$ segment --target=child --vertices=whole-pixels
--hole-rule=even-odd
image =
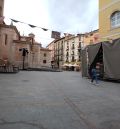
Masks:
[[[92,67],[91,74],[91,83],[95,82],[93,81],[95,80],[96,81],[96,85],[98,85],[98,80],[97,71],[95,67],[93,69]]]

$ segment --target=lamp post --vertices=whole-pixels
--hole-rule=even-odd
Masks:
[[[26,54],[28,54],[29,53],[27,49],[28,48],[20,48],[19,51],[22,51],[23,61],[22,67],[23,71],[25,68],[24,61],[25,63],[25,58]]]

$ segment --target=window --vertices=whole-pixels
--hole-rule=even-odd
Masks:
[[[81,42],[79,42],[78,47],[79,49],[81,46]]]
[[[69,56],[69,53],[67,52],[66,56]]]
[[[80,55],[78,61],[81,61],[81,58]]]
[[[44,55],[45,58],[47,56],[45,52]]]
[[[76,61],[75,60],[73,55],[72,58],[72,62]]]
[[[90,36],[93,36],[93,33],[90,33]]]
[[[74,49],[75,48],[73,43],[72,45],[72,49]]]
[[[46,64],[46,60],[43,60],[43,63]]]
[[[5,34],[5,45],[7,45],[7,34]]]
[[[93,39],[90,39],[90,44],[93,44]]]
[[[110,20],[111,22],[111,26],[112,28],[120,26],[120,11],[115,11],[117,12],[114,12],[111,16]]]
[[[68,56],[66,59],[66,62],[69,62]]]

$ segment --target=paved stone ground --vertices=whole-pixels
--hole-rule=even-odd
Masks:
[[[0,129],[120,129],[120,84],[118,83],[105,82],[101,81],[99,86],[97,86],[90,84],[89,80],[81,77],[80,72],[33,72],[32,71],[26,72],[24,71],[17,74],[0,74]]]

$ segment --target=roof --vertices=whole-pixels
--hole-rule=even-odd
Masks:
[[[14,43],[21,43],[26,44],[30,44],[30,42],[26,41],[17,40],[13,40]]]
[[[50,46],[53,42],[53,45],[56,40],[57,39],[55,39],[50,43],[46,46],[46,47]]]
[[[33,37],[27,36],[19,36],[22,38],[31,38]]]
[[[54,43],[55,43],[61,40],[65,39],[65,37],[61,37],[63,38],[57,39],[56,40]]]
[[[99,32],[99,29],[95,29],[97,30],[92,30],[94,31],[84,33],[83,35],[94,33]]]
[[[46,48],[40,48],[41,51],[52,51],[50,49]]]
[[[20,33],[19,33],[17,28],[15,27],[17,26],[3,24],[0,24],[0,27],[7,28],[14,29],[15,31],[18,35],[20,38]]]
[[[79,37],[77,36],[67,36],[65,40],[65,41],[70,40],[76,37]]]

